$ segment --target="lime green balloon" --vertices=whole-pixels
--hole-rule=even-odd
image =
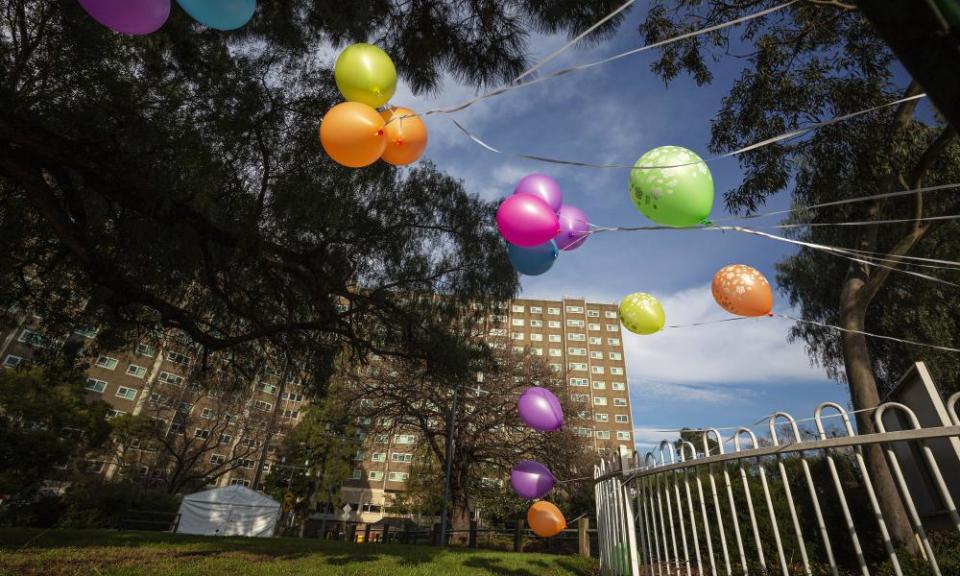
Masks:
[[[665,322],[665,314],[661,304],[655,297],[646,293],[638,292],[629,295],[622,300],[619,306],[619,314],[621,322],[626,329],[636,334],[647,335],[655,333],[663,329]]]
[[[397,76],[395,67],[389,56],[377,46],[365,43],[358,43],[347,47],[339,56],[335,64],[335,80],[338,88],[346,100],[363,103],[374,108],[379,107],[388,102],[396,90]]]
[[[630,189],[631,197],[639,211],[651,220],[659,224],[676,227],[690,227],[706,223],[713,208],[714,190],[712,175],[705,162],[694,152],[678,146],[662,146],[649,151],[637,161],[630,177]],[[665,166],[662,168],[638,168],[646,166]]]

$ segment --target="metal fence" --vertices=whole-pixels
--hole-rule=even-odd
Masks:
[[[922,427],[913,409],[895,401],[882,404],[871,414],[879,433],[858,436],[845,409],[832,402],[821,403],[810,420],[817,430],[802,432],[797,420],[783,411],[769,416],[769,437],[761,440],[747,427],[738,428],[725,440],[717,429],[696,431],[679,440],[661,442],[657,450],[618,461],[604,461],[594,469],[601,569],[604,575],[656,576],[758,574],[894,574],[901,576],[905,566],[926,565],[925,571],[935,575],[958,573],[960,563],[941,571],[938,555],[957,553],[960,520],[955,503],[960,487],[956,474],[960,464],[959,392],[947,401],[948,425]],[[863,452],[872,445],[881,447],[916,537],[919,555],[907,555],[893,543]],[[896,421],[900,430],[888,429]]]

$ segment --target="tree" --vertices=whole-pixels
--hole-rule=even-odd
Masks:
[[[421,456],[433,461],[416,463],[417,476],[429,496],[440,497],[442,493],[447,440],[454,388],[459,387],[459,405],[455,417],[450,489],[453,530],[467,530],[475,507],[474,499],[487,479],[503,479],[520,459],[533,459],[545,463],[558,478],[586,476],[592,468],[592,458],[584,450],[583,440],[575,434],[577,412],[556,375],[536,356],[481,347],[468,363],[474,369],[473,373],[455,375],[433,371],[427,363],[402,360],[387,360],[364,371],[347,375],[343,388],[357,404],[368,406],[366,416],[371,419],[370,434],[416,433]],[[520,421],[516,407],[518,396],[532,384],[553,388],[565,409],[567,424],[562,430],[547,434],[535,432]],[[437,513],[432,509],[423,513]]]
[[[805,341],[812,358],[849,386],[854,407],[861,411],[878,405],[882,383],[889,384],[919,352],[915,348],[867,338],[861,332],[871,330],[897,337],[957,346],[956,294],[945,287],[901,272],[918,264],[903,259],[915,256],[955,260],[958,250],[955,223],[927,218],[958,213],[957,201],[949,194],[917,194],[794,214],[793,223],[803,224],[794,235],[801,240],[859,250],[865,262],[852,262],[804,248],[780,264],[778,278],[781,288],[805,320],[831,324],[850,330],[842,334],[803,322],[792,328],[791,336]],[[652,69],[667,81],[686,71],[701,84],[712,81],[708,57],[744,52],[745,67],[722,104],[712,126],[711,151],[724,152],[792,130],[801,125],[921,93],[919,85],[899,79],[891,52],[853,3],[807,0],[742,26],[738,35],[727,28],[664,48]],[[740,185],[724,194],[727,207],[744,214],[756,212],[772,194],[789,189],[797,206],[954,182],[960,177],[960,151],[954,131],[935,118],[917,114],[917,100],[818,130],[811,137],[762,147],[739,157],[745,176]],[[658,1],[639,28],[648,43],[693,26],[707,27],[777,4],[771,1],[703,2],[679,0],[671,11]],[[915,550],[912,531],[878,445],[865,450],[884,513],[897,541]],[[956,360],[931,352],[950,386],[955,386]],[[857,417],[859,433],[875,433],[872,412],[860,412]],[[862,227],[805,226],[846,221],[872,223]],[[919,269],[956,282],[955,272]],[[882,220],[904,220],[898,224],[877,224]]]
[[[439,1],[261,3],[256,19],[238,32],[224,33],[203,28],[178,9],[161,30],[143,39],[114,34],[92,20],[77,3],[54,0],[7,0],[0,8],[0,261],[0,306],[15,304],[42,317],[47,326],[97,325],[121,340],[162,327],[180,331],[209,351],[269,344],[287,350],[322,385],[333,358],[347,345],[360,358],[371,351],[423,357],[450,333],[446,315],[461,313],[461,303],[509,299],[518,285],[493,226],[494,204],[480,200],[427,162],[407,171],[383,165],[355,171],[334,165],[319,148],[316,130],[322,116],[339,98],[321,48],[371,38],[393,55],[402,79],[418,91],[436,88],[444,72],[477,85],[509,80],[524,67],[527,31],[580,32],[616,6],[615,0],[529,2],[517,0],[451,4]],[[442,306],[432,298],[436,292],[447,296]],[[600,32],[614,30],[614,18]]]
[[[0,492],[21,500],[31,497],[44,481],[64,476],[59,472],[82,469],[86,452],[96,448],[108,438],[109,425],[105,418],[109,406],[101,401],[89,402],[85,389],[85,366],[78,361],[72,346],[63,354],[44,366],[2,370],[0,374]]]

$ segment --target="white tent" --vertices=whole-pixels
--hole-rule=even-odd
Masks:
[[[184,497],[179,510],[177,533],[222,536],[241,535],[245,536],[268,537],[272,536],[280,513],[281,506],[278,502],[267,496],[242,486],[229,486],[191,494]]]

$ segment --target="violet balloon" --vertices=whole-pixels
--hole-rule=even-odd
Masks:
[[[538,197],[526,194],[516,194],[503,201],[498,210],[496,218],[498,227],[501,234],[509,243],[523,247],[531,247],[543,244],[554,238],[559,230],[559,220],[548,204]]]
[[[564,423],[563,411],[559,401],[553,393],[543,387],[530,387],[520,397],[518,401],[518,409],[521,419],[532,428],[540,432],[550,432],[560,429]]]
[[[582,210],[570,205],[563,205],[558,214],[560,229],[555,241],[560,250],[569,251],[574,250],[583,245],[589,235],[590,227],[586,214]]]
[[[542,498],[551,491],[557,480],[547,467],[535,461],[525,460],[514,465],[511,474],[511,484],[516,493],[522,498],[532,500]]]
[[[562,205],[563,195],[558,183],[550,177],[544,174],[534,173],[523,177],[515,188],[514,194],[525,194],[535,196],[546,202],[555,213],[559,211]]]
[[[156,31],[167,21],[171,8],[171,0],[78,0],[81,5],[87,13],[101,24],[117,32],[133,35],[145,35]]]

